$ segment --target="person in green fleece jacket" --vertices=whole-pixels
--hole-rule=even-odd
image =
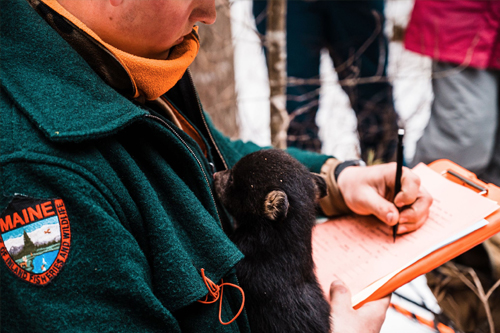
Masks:
[[[230,219],[214,196],[212,173],[232,167],[243,156],[262,148],[250,142],[231,141],[215,129],[201,107],[188,68],[200,46],[195,22],[212,24],[216,17],[214,0],[1,0],[0,189],[0,240],[1,330],[9,332],[250,332],[242,301],[234,268],[243,255],[228,238],[231,228]],[[419,185],[419,179],[408,168],[403,172],[402,190],[391,203],[385,199],[393,196],[395,165],[391,164],[362,168],[329,156],[289,149],[290,153],[312,171],[324,174],[331,194],[320,203],[325,213],[331,215],[350,211],[360,214],[374,214],[389,226],[399,221],[401,233],[415,230],[425,221],[432,199]],[[332,283],[332,320],[334,332],[377,332],[384,319],[389,299],[372,302],[355,311],[350,306],[350,291],[339,281]],[[210,282],[220,285],[225,282],[223,298],[209,293]],[[200,303],[206,299],[214,303]]]

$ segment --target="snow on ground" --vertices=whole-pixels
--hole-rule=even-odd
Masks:
[[[231,8],[233,41],[235,48],[235,67],[240,123],[240,135],[243,140],[251,140],[261,145],[270,145],[269,116],[269,91],[265,61],[257,34],[251,11],[252,1],[246,0],[233,0]],[[430,114],[430,104],[432,100],[432,94],[430,82],[430,60],[405,50],[400,43],[392,42],[389,47],[389,75],[393,81],[396,110],[405,122],[406,131],[405,140],[405,159],[410,162],[414,154],[416,142],[421,136]],[[323,152],[334,155],[341,159],[350,159],[358,157],[359,145],[356,130],[356,119],[347,97],[340,87],[330,59],[326,54],[322,57],[321,70],[322,87],[317,122],[320,128],[320,136],[323,142]],[[413,0],[388,0],[386,10],[387,22],[386,31],[390,37],[393,24],[406,25],[412,8]],[[387,314],[387,318],[381,333],[390,333],[403,332],[412,333],[432,331],[390,309]],[[435,311],[439,310],[423,276],[400,288],[397,292],[418,302],[424,300],[426,305]],[[392,300],[417,314],[429,318],[429,313],[410,303],[393,296]]]

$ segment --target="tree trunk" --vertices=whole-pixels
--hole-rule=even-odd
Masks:
[[[200,24],[199,29],[200,40],[201,44],[199,53],[191,66],[191,70],[195,84],[205,111],[209,114],[215,126],[223,133],[231,138],[237,138],[239,133],[237,115],[237,103],[235,85],[233,50],[231,29],[229,0],[216,0],[217,16],[216,24],[210,25]]]
[[[285,149],[286,145],[287,130],[289,122],[286,107],[286,82],[287,78],[286,67],[286,10],[287,0],[268,0],[268,10],[266,38],[265,44],[268,50],[268,65],[270,88],[271,136],[271,142],[274,147]]]

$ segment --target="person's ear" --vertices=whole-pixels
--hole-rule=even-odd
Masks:
[[[265,199],[264,210],[264,215],[269,219],[273,221],[280,221],[287,216],[289,206],[289,202],[286,193],[280,190],[273,190],[267,194]]]
[[[316,173],[311,173],[312,180],[314,184],[316,195],[316,199],[318,200],[326,196],[327,196],[328,191],[327,190],[327,185],[325,179],[320,175]]]

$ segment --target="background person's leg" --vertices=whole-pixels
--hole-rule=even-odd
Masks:
[[[500,93],[500,86],[498,83],[500,79],[500,71],[492,71],[491,73],[496,76],[497,82],[497,106],[496,137],[494,143],[495,147],[487,169],[482,173],[479,176],[487,182],[500,186],[500,130],[498,127],[498,123],[500,119],[500,100],[498,100],[498,96]]]
[[[311,2],[303,1],[289,1],[287,15],[287,73],[289,80],[289,84],[287,88],[287,109],[290,116],[290,125],[288,131],[287,145],[319,152],[321,148],[321,143],[318,134],[319,129],[316,123],[316,116],[319,104],[320,80],[319,70],[320,66],[320,53],[324,43],[324,30],[321,19],[313,9]],[[309,80],[314,82],[299,82],[295,80]]]
[[[318,13],[322,13],[324,22],[327,22],[326,32],[328,49],[333,60],[342,87],[349,97],[352,107],[356,113],[362,158],[368,162],[385,162],[395,160],[395,151],[397,139],[397,125],[398,117],[393,105],[392,87],[387,78],[388,48],[388,41],[384,34],[384,1],[316,1]]]
[[[492,72],[470,68],[466,68],[460,71],[454,71],[457,65],[438,62],[433,62],[433,83],[434,98],[431,108],[431,116],[422,136],[417,143],[416,150],[412,165],[422,162],[427,164],[435,160],[443,158],[448,159],[466,168],[480,176],[487,167],[492,158],[498,117],[498,78]]]

